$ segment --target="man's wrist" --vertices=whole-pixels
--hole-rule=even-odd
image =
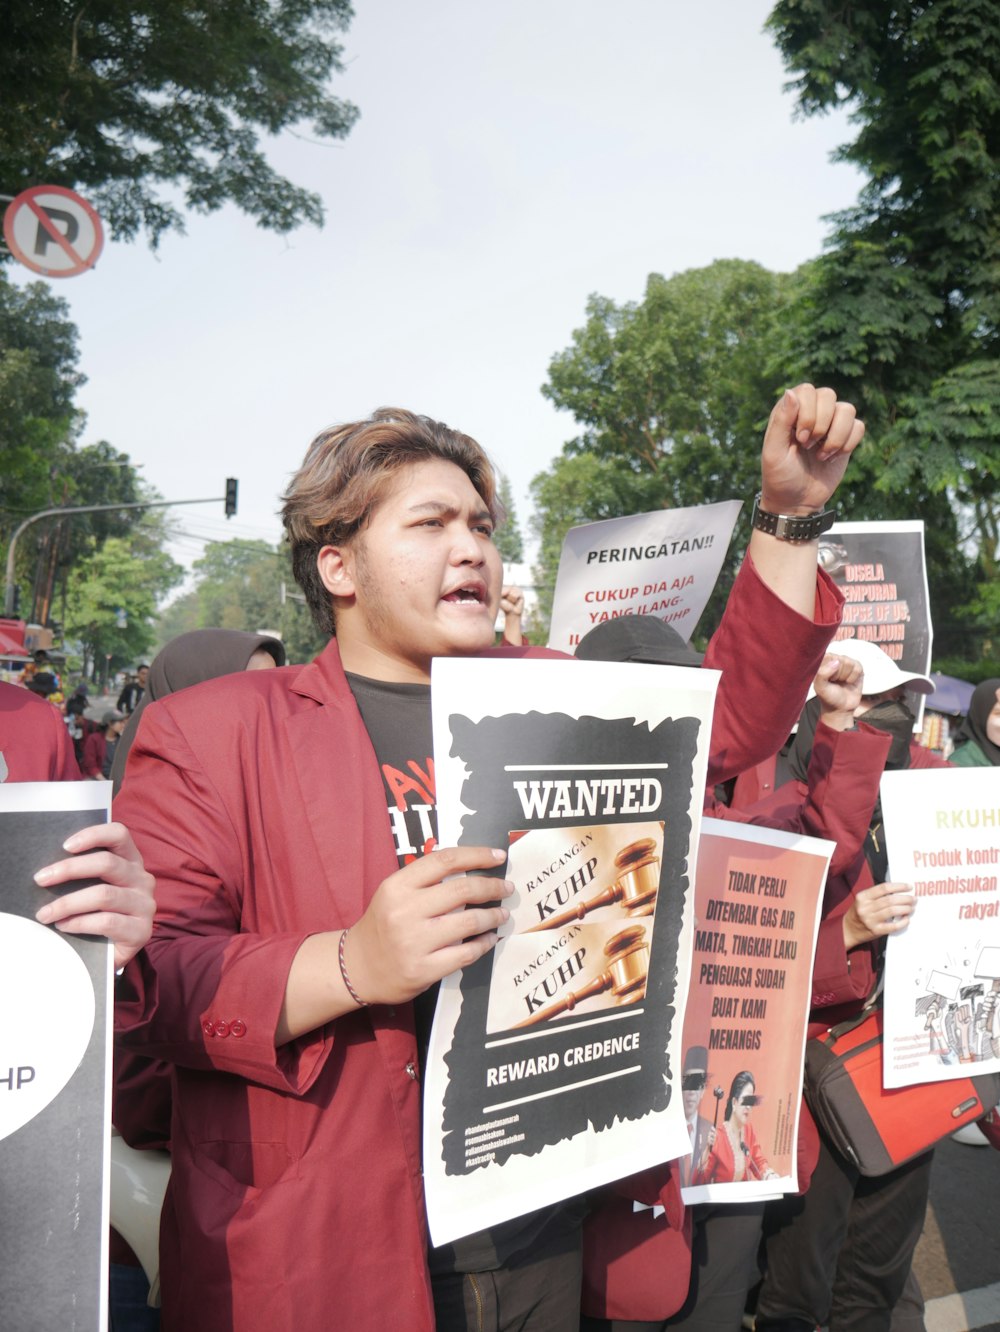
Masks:
[[[751,517],[751,527],[777,539],[799,544],[805,544],[816,540],[836,522],[836,511],[829,509],[821,510],[809,505],[787,505],[769,498],[761,491],[755,497]]]
[[[842,733],[856,729],[853,711],[846,711],[839,709],[827,711],[822,711],[819,720],[826,726],[831,729]]]
[[[340,974],[345,988],[352,1001],[360,1008],[370,1006],[371,1001],[360,996],[351,980],[347,967],[346,956],[346,943],[350,931],[348,927],[341,934],[338,944],[337,954]]]
[[[762,490],[755,495],[755,500],[761,509],[774,513],[781,513],[798,517],[809,517],[821,511],[820,507],[803,503],[799,504],[792,504],[769,495],[766,491]]]

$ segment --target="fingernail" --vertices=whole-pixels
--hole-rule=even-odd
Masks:
[[[505,907],[501,906],[500,909],[502,919],[505,923],[510,917],[510,911]]]
[[[511,895],[515,890],[515,885],[512,881],[504,879],[503,884],[503,894],[507,896]]]
[[[49,923],[53,914],[53,908],[49,903],[39,909],[35,915],[35,919],[41,923]]]
[[[79,843],[79,839],[77,834],[73,834],[64,841],[63,845],[63,849],[69,852],[73,852],[77,847]]]
[[[33,877],[36,884],[43,885],[49,882],[54,877],[54,873],[52,867],[44,867],[36,872]]]
[[[507,852],[503,850],[494,848],[490,851],[493,857],[498,863],[507,859]]]
[[[811,432],[807,429],[803,428],[797,432],[797,440],[801,443],[806,443],[809,441]]]

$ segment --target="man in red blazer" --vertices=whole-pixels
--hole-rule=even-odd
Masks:
[[[297,1332],[335,1325],[356,1330],[466,1328],[480,1315],[499,1328],[575,1329],[579,1314],[581,1207],[562,1205],[433,1254],[434,1296],[426,1257],[419,1143],[419,1052],[430,1022],[429,988],[490,950],[508,913],[498,904],[498,879],[476,875],[506,858],[494,848],[435,849],[429,684],[432,657],[475,654],[491,648],[503,567],[491,536],[498,509],[492,468],[476,442],[426,418],[388,409],[318,436],[285,496],[284,517],[297,578],[331,643],[312,664],[213,680],[148,707],[136,737],[116,813],[132,827],[159,892],[154,936],[132,975],[136,996],[124,1022],[134,1047],[176,1064],[172,1175],[160,1231],[164,1328],[194,1332]],[[719,697],[710,780],[732,775],[784,739],[839,618],[839,596],[817,573],[815,539],[832,519],[821,514],[864,430],[853,409],[828,390],[801,385],[774,408],[765,441],[750,557],[705,665],[725,666],[757,692]]]

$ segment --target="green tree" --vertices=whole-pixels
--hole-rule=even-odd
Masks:
[[[995,626],[1000,610],[996,556],[1000,525],[1000,118],[1000,37],[993,0],[934,0],[908,5],[878,0],[855,6],[843,0],[780,0],[769,20],[805,116],[847,106],[858,134],[835,154],[867,176],[857,205],[833,217],[828,247],[807,276],[787,350],[790,359],[858,404],[870,432],[844,495],[853,517],[923,517],[927,524],[937,649],[965,654],[978,650],[970,625]]]
[[[30,619],[47,624],[60,587],[65,595],[66,580],[71,569],[110,536],[127,537],[143,520],[144,510],[124,510],[66,515],[43,520],[33,526],[21,537],[22,558],[34,566]],[[94,504],[131,504],[156,497],[147,492],[128,456],[103,441],[77,449],[62,449],[50,468],[47,507],[70,507]],[[154,521],[154,530],[160,531],[159,523]]]
[[[67,638],[78,640],[83,648],[84,672],[104,683],[113,673],[147,655],[155,637],[152,622],[158,601],[184,578],[184,570],[161,548],[162,533],[155,524],[137,527],[128,538],[112,537],[95,546],[89,558],[76,563],[67,580],[64,632]]]
[[[663,507],[678,507],[736,498],[751,499],[759,483],[759,451],[762,429],[783,377],[771,371],[793,280],[746,261],[723,260],[667,278],[650,274],[643,302],[620,305],[599,295],[589,298],[586,324],[574,333],[572,345],[552,360],[543,393],[558,407],[571,412],[582,429],[563,448],[563,455],[531,484],[535,510],[533,529],[540,542],[540,567],[535,574],[542,608],[548,614],[562,540],[568,526]],[[709,624],[727,592],[736,560],[732,555],[704,624]]]
[[[266,228],[285,233],[305,221],[322,223],[320,198],[282,177],[269,165],[260,140],[301,124],[317,139],[345,137],[357,117],[356,109],[329,92],[330,75],[342,69],[337,38],[353,16],[348,0],[215,0],[210,4],[192,4],[185,0],[93,0],[88,5],[61,0],[6,0],[0,22],[0,183],[9,195],[33,184],[56,184],[82,189],[118,239],[130,239],[144,229],[154,245],[166,229],[184,229],[181,214],[156,188],[163,183],[181,188],[188,208],[208,213],[231,201]]]
[[[155,624],[155,641],[151,650],[154,655],[175,637],[199,628],[199,605],[197,592],[192,590],[175,598],[159,611]]]
[[[496,545],[505,563],[520,563],[523,559],[523,541],[517,517],[512,490],[509,479],[504,473],[500,473],[499,498],[506,515],[505,520],[496,533]]]
[[[51,472],[71,453],[81,423],[73,398],[84,378],[78,372],[77,330],[69,318],[66,302],[52,294],[48,284],[37,282],[19,289],[0,273],[0,536],[4,541],[22,518],[49,505],[51,498]]]
[[[67,316],[66,302],[52,295],[47,283],[33,283],[20,289],[0,274],[0,541],[4,546],[21,520],[46,508],[105,503],[134,503],[144,498],[141,482],[128,457],[105,442],[78,447],[85,417],[75,406],[75,393],[84,380],[77,370],[77,330]],[[141,520],[142,511],[126,511],[48,519],[28,528],[18,542],[15,573],[20,587],[22,615],[44,623],[50,618],[52,604],[70,568],[109,535],[124,536]]]
[[[203,556],[194,563],[195,584],[193,589],[164,609],[159,618],[156,633],[157,651],[178,634],[199,628],[225,628],[255,632],[268,629],[281,635],[290,662],[306,662],[325,646],[313,626],[305,605],[298,598],[298,590],[293,580],[286,546],[273,547],[262,540],[207,543]]]

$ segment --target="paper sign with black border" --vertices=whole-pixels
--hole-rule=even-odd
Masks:
[[[842,621],[834,639],[855,638],[873,642],[893,659],[901,670],[926,675],[930,670],[933,635],[925,559],[923,520],[837,523],[819,541],[819,562],[846,597]],[[920,732],[927,695],[909,690],[906,698],[916,718],[913,731]]]
[[[516,882],[511,914],[496,950],[442,984],[425,1072],[424,1159],[428,1212],[433,1242],[439,1245],[679,1155],[687,1138],[675,1084],[679,1074],[680,998],[687,994],[692,942],[691,875],[697,853],[717,672],[650,665],[483,659],[434,661],[432,687],[440,843],[510,847],[509,863],[495,872]]]

